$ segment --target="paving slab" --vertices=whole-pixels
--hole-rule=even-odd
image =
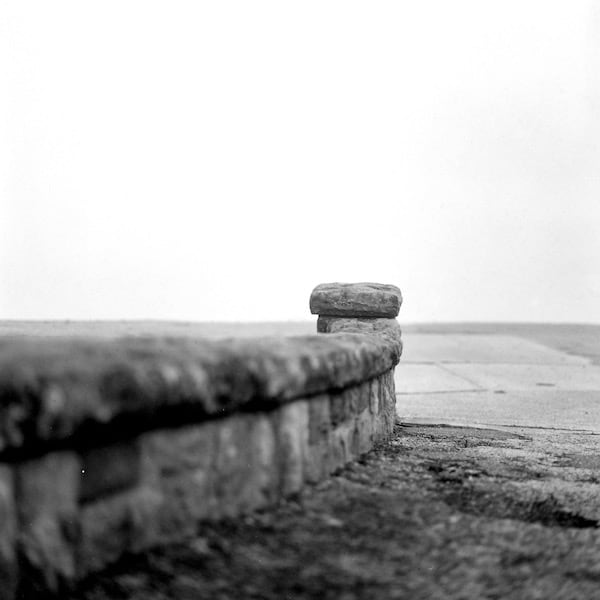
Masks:
[[[443,365],[433,364],[402,363],[396,367],[395,374],[396,393],[400,394],[421,393],[437,393],[451,391],[471,391],[485,389],[466,378],[451,372]]]
[[[398,395],[397,412],[401,423],[428,423],[482,427],[511,426],[539,428],[559,429],[600,433],[600,391],[545,390],[510,391],[503,393],[487,392],[454,392],[431,394],[408,394]]]
[[[600,366],[579,365],[499,364],[457,364],[444,365],[448,372],[472,382],[481,388],[491,390],[534,390],[542,388],[576,391],[588,391],[600,390]],[[455,391],[449,386],[446,391]]]
[[[587,358],[571,355],[535,342],[514,336],[498,334],[429,334],[406,333],[403,335],[404,345],[402,363],[492,363],[523,364],[587,365],[591,363]]]
[[[485,427],[523,427],[595,432],[600,433],[600,366],[593,365],[589,359],[513,335],[465,333],[452,332],[445,334],[409,333],[405,335],[403,365],[397,371],[398,414],[402,422]],[[462,382],[464,389],[458,389]]]

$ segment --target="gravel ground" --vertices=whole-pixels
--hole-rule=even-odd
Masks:
[[[234,521],[200,525],[197,537],[189,542],[124,560],[120,565],[87,581],[72,595],[72,600],[246,599],[341,599],[404,598],[413,600],[494,599],[593,599],[600,588],[600,436],[533,429],[504,431],[450,427],[397,425],[394,438],[319,485],[273,509]]]

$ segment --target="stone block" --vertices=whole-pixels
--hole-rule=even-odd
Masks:
[[[141,454],[138,440],[117,443],[88,450],[81,455],[81,482],[79,498],[81,502],[87,502],[98,497],[136,486],[140,478],[141,460]]]
[[[214,483],[211,472],[200,468],[188,471],[164,478],[160,483],[160,490],[161,500],[156,519],[160,539],[167,542],[180,540],[184,536],[193,535],[197,529],[198,523],[202,520],[220,516],[219,503],[214,488]]]
[[[308,445],[304,471],[304,480],[310,483],[315,483],[322,480],[328,475],[328,471],[330,438],[332,427],[330,413],[330,403],[328,395],[322,395],[308,400],[309,418],[309,424]]]
[[[352,405],[352,396],[357,394],[350,388],[340,391],[335,391],[330,394],[330,417],[332,427],[336,427],[341,423],[348,421],[353,416],[354,412]]]
[[[313,290],[310,300],[310,309],[312,314],[346,317],[383,317],[394,318],[398,315],[402,300],[401,291],[396,286],[376,283],[329,283],[319,285]]]
[[[383,374],[380,378],[380,392],[379,396],[380,400],[380,438],[389,436],[393,431],[396,420],[396,405],[395,384],[394,382],[393,369]]]
[[[276,434],[277,454],[279,465],[279,487],[281,495],[286,496],[300,491],[304,480],[304,466],[307,461],[308,454],[309,418],[308,401],[300,400],[283,406],[272,416]]]
[[[319,441],[308,446],[305,459],[304,474],[304,478],[307,483],[316,483],[326,478],[330,474],[329,467],[331,460],[331,443],[329,437],[332,433],[329,433],[327,439]]]
[[[242,416],[233,416],[220,422],[217,437],[217,450],[214,468],[215,478],[215,493],[224,516],[233,515],[237,512],[244,483],[244,478],[248,476],[248,472],[251,468],[251,458],[249,454],[251,446],[251,436],[245,420]]]
[[[369,451],[372,447],[374,439],[374,429],[376,417],[372,415],[369,409],[366,409],[355,418],[355,434],[356,454],[359,456]]]
[[[331,427],[330,404],[330,400],[328,395],[319,395],[321,396],[311,398],[308,402],[309,416],[309,444],[312,445],[327,439]]]
[[[234,516],[265,505],[275,497],[279,476],[275,457],[276,453],[276,435],[271,422],[265,415],[247,415],[233,416],[219,423],[218,440],[218,447],[214,469],[215,479],[215,491],[221,516]]]
[[[358,386],[357,395],[355,398],[355,402],[354,407],[355,414],[361,414],[364,410],[368,408],[370,403],[370,397],[371,385],[370,380],[362,383]]]
[[[350,421],[346,421],[335,426],[331,432],[329,446],[328,458],[329,460],[327,467],[328,472],[332,473],[341,468],[347,463],[353,459],[352,448],[353,450],[354,423]]]
[[[372,415],[378,415],[380,402],[379,403],[380,385],[380,377],[377,377],[370,380],[369,401],[369,408]]]
[[[81,510],[81,535],[78,550],[78,577],[83,577],[88,574],[99,570],[114,562],[125,553],[143,550],[162,541],[158,518],[164,499],[159,490],[146,486],[140,487],[115,494],[84,505]],[[171,541],[170,535],[165,541]]]
[[[399,324],[395,318],[341,317],[319,315],[317,322],[317,332],[322,333],[356,333],[376,335],[396,344],[401,344],[401,329]]]
[[[194,470],[208,470],[216,454],[217,440],[217,433],[221,422],[211,421],[205,423],[154,431],[143,434],[140,438],[140,445],[145,469],[154,468],[158,477],[167,477]]]
[[[14,486],[12,469],[9,465],[0,464],[0,600],[12,600],[15,596],[18,579],[18,571],[16,551],[16,526],[17,520],[14,496]]]
[[[349,387],[341,391],[337,391],[330,394],[330,418],[332,426],[336,426],[340,423],[348,420],[360,413],[369,405],[370,397],[370,382],[365,382],[361,384]]]
[[[140,438],[140,445],[142,457],[142,486],[155,491],[157,502],[157,513],[156,518],[157,534],[161,541],[178,540],[183,536],[194,534],[199,520],[218,516],[218,503],[215,490],[215,465],[218,441],[218,430],[221,422],[209,422],[201,424],[144,433]]]
[[[249,487],[256,495],[251,504],[253,508],[263,506],[275,500],[278,492],[279,478],[276,455],[277,449],[276,436],[271,419],[264,414],[254,416],[251,420],[251,451],[253,458],[253,478]]]
[[[42,457],[22,462],[15,469],[15,496],[20,526],[19,541],[22,568],[21,577],[30,595],[34,595],[42,590],[58,593],[72,582],[76,575],[75,553],[80,533],[78,502],[81,476],[81,461],[75,452],[52,452]]]

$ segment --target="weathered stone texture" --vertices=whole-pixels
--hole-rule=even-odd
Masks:
[[[81,459],[81,481],[79,495],[80,501],[85,502],[120,490],[129,488],[135,485],[139,478],[141,469],[140,464],[141,455],[138,443],[134,440],[130,442],[123,442],[91,449],[83,453]]]
[[[298,492],[305,482],[316,483],[370,449],[375,440],[383,438],[389,428],[389,414],[393,407],[393,377],[385,374],[374,379],[341,391],[287,404],[269,414],[239,414],[217,421],[143,434],[138,443],[142,456],[142,476],[134,488],[84,505],[82,511],[82,538],[80,546],[83,572],[90,572],[114,561],[124,552],[130,552],[147,544],[166,543],[194,533],[197,521],[235,516],[273,503],[277,498]],[[149,529],[141,526],[147,519],[153,523]]]
[[[316,444],[324,440],[326,440],[332,425],[331,420],[329,395],[324,394],[317,397],[311,398],[308,404],[309,412],[309,444]]]
[[[308,483],[315,483],[321,480],[329,474],[328,468],[330,448],[330,440],[331,432],[333,427],[330,412],[330,397],[325,394],[311,399],[308,403],[309,414],[308,431],[308,443],[304,473],[305,479]]]
[[[360,413],[369,406],[371,390],[371,382],[368,381],[356,386],[351,387],[339,392],[330,393],[330,413],[332,425],[337,425],[337,424],[355,416]]]
[[[244,415],[231,417],[219,424],[218,445],[214,470],[216,499],[218,503],[218,516],[235,516],[265,505],[276,496],[277,471],[275,464],[275,433],[268,418],[263,415],[257,416]]]
[[[381,377],[372,379],[370,383],[369,404],[369,408],[372,415],[376,415],[379,414],[380,404],[379,400],[380,388],[380,383]]]
[[[80,536],[80,524],[78,516],[78,502],[81,473],[81,462],[75,452],[65,451],[52,453],[42,457],[26,461],[16,466],[15,492],[18,515],[18,544],[21,560],[21,577],[30,595],[36,591],[47,590],[56,593],[76,577],[76,559],[74,550]]]
[[[247,509],[250,510],[264,506],[276,500],[278,496],[278,487],[280,480],[280,475],[276,467],[278,450],[277,445],[277,434],[273,426],[272,419],[266,415],[248,416],[251,435],[250,446],[248,450],[251,454],[250,468],[254,473],[248,478],[252,479],[252,485],[247,487],[248,493]]]
[[[309,413],[307,401],[297,401],[284,406],[273,416],[276,433],[279,468],[280,494],[284,496],[300,491],[304,482],[304,467],[308,453],[309,433]]]
[[[352,333],[373,334],[389,342],[390,344],[399,346],[401,351],[402,345],[400,324],[393,318],[343,317],[319,316],[317,321],[317,331],[320,333]]]
[[[393,318],[397,316],[402,302],[402,297],[400,289],[392,285],[373,283],[328,283],[319,285],[313,290],[310,300],[310,309],[312,314],[346,317],[384,317]]]
[[[375,438],[376,425],[369,410],[367,409],[360,413],[356,418],[355,424],[356,452],[356,457],[366,453],[371,449]]]
[[[77,549],[77,565],[79,578],[98,570],[112,563],[125,553],[139,551],[157,544],[161,539],[158,516],[163,500],[160,491],[148,486],[141,486],[112,495],[84,505],[81,510],[81,537]]]
[[[117,442],[84,452],[58,451],[16,464],[14,493],[12,487],[12,467],[0,467],[0,526],[4,534],[0,540],[0,575],[6,583],[6,598],[14,598],[15,552],[18,547],[22,563],[21,594],[33,598],[43,590],[59,595],[72,583],[117,561],[121,556],[193,535],[200,520],[232,517],[265,506],[299,491],[306,482],[315,483],[369,450],[375,441],[387,435],[393,425],[394,402],[393,375],[391,371],[349,388],[291,402],[266,413],[241,413],[203,423],[143,433],[127,442]]]
[[[384,374],[380,379],[380,391],[379,395],[380,409],[380,413],[383,417],[382,424],[383,425],[380,438],[388,437],[393,431],[396,418],[396,402],[395,387],[393,371]]]
[[[329,460],[328,468],[329,472],[334,472],[344,466],[345,464],[353,459],[352,448],[352,441],[354,430],[354,423],[349,420],[337,425],[331,432]]]
[[[18,570],[16,550],[17,520],[14,493],[13,469],[5,465],[0,465],[0,599],[11,598],[15,595],[18,579]]]
[[[195,534],[198,522],[238,516],[299,492],[305,483],[316,483],[370,449],[374,443],[391,433],[395,417],[394,369],[402,350],[400,329],[395,319],[402,301],[400,291],[393,286],[366,283],[318,285],[311,298],[311,310],[319,314],[318,331],[329,335],[211,341],[182,337],[105,339],[29,338],[0,338],[0,599],[62,596],[74,582],[117,561],[120,557]]]
[[[42,338],[33,339],[0,339],[0,455],[23,451],[40,452],[51,443],[66,440],[75,445],[85,445],[93,438],[97,444],[120,435],[128,440],[136,433],[170,424],[183,424],[233,412],[240,408],[264,410],[278,403],[350,386],[378,375],[392,368],[400,359],[400,348],[383,337],[341,332],[335,335],[219,341],[163,338],[126,338],[121,340]]]
[[[160,480],[153,489],[155,493],[159,494],[160,500],[157,504],[157,513],[156,518],[160,543],[166,543],[180,539],[188,535],[193,535],[199,521],[217,517],[219,507],[215,493],[212,472],[201,468],[183,472]]]
[[[148,468],[155,469],[158,476],[166,477],[198,469],[207,470],[211,468],[211,462],[216,452],[218,422],[210,421],[200,425],[189,425],[181,427],[164,429],[145,433],[140,436],[140,446],[146,471],[145,477],[148,477]]]
[[[210,421],[199,425],[193,425],[150,432],[140,436],[140,446],[142,450],[142,484],[158,493],[161,499],[157,515],[159,535],[165,540],[193,532],[195,525],[199,520],[216,516],[219,504],[215,488],[215,466],[219,445],[219,429],[222,423]]]

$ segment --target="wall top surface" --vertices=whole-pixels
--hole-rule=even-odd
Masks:
[[[400,342],[382,336],[357,333],[336,334],[281,338],[234,339],[220,341],[183,338],[125,338],[118,340],[58,338],[5,338],[0,341],[0,453],[67,439],[78,433],[84,443],[89,436],[118,435],[119,428],[144,430],[168,421],[189,422],[223,415],[237,409],[264,410],[274,404],[350,385],[378,375],[398,364],[401,350]]]

